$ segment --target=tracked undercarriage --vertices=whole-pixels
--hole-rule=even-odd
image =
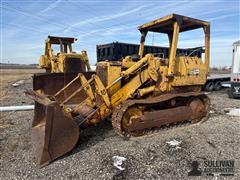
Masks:
[[[140,99],[128,100],[121,104],[116,107],[113,112],[112,117],[112,125],[118,135],[123,136],[135,135],[133,136],[142,135],[144,131],[148,129],[159,127],[166,125],[172,125],[180,122],[189,121],[193,123],[206,120],[209,110],[210,103],[209,99],[205,94],[199,93],[181,93],[177,94],[165,94],[161,96],[154,97],[145,99]]]

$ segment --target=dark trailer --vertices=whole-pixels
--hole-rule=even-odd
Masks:
[[[139,50],[139,45],[137,44],[133,44],[118,42],[113,42],[113,43],[98,45],[96,46],[97,56],[97,62],[106,60],[113,61],[121,60],[123,58],[127,56],[137,55]],[[144,50],[144,55],[148,53],[152,53],[156,56],[167,58],[169,57],[169,47],[151,46],[145,45]],[[197,56],[197,57],[201,58],[202,54],[204,51],[203,47],[195,47],[197,48],[177,49],[177,55]]]

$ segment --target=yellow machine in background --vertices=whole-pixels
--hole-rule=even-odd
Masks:
[[[48,37],[45,41],[45,51],[44,55],[41,55],[39,62],[39,66],[44,69],[46,69],[46,72],[56,73],[65,72],[85,72],[87,67],[87,71],[91,69],[86,51],[81,51],[81,53],[77,53],[72,50],[72,44],[77,40],[76,38],[64,37],[60,37],[48,36]],[[60,51],[56,53],[58,54],[54,54],[53,47],[53,45],[57,45]]]
[[[139,58],[137,62],[133,62],[130,56],[125,57],[122,62],[110,62],[106,61],[97,63],[96,73],[89,80],[81,73],[58,92],[53,95],[48,94],[44,94],[40,91],[28,91],[27,93],[31,98],[35,100],[35,112],[32,134],[35,151],[38,163],[42,166],[71,150],[77,142],[79,137],[80,129],[97,123],[110,117],[113,127],[118,134],[122,136],[136,135],[143,134],[144,130],[171,124],[187,121],[195,123],[201,121],[207,117],[209,109],[209,100],[207,96],[201,92],[201,87],[205,84],[208,72],[209,65],[210,39],[210,24],[205,21],[199,20],[184,16],[173,14],[142,25],[139,29],[141,36],[139,54]],[[176,57],[176,51],[178,44],[178,37],[179,33],[199,28],[202,28],[205,35],[205,58],[204,62],[201,58],[181,55]],[[169,57],[160,58],[156,57],[152,54],[148,54],[143,57],[144,44],[148,31],[159,33],[164,33],[169,37],[170,51]]]

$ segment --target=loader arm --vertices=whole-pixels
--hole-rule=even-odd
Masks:
[[[60,102],[64,109],[68,109],[67,105],[68,101],[76,95],[81,91],[84,91],[85,94],[87,94],[87,98],[76,106],[72,108],[73,113],[79,112],[82,116],[81,111],[84,105],[91,106],[91,111],[86,114],[90,114],[92,110],[98,108],[99,109],[98,113],[92,115],[93,119],[92,123],[90,115],[87,120],[89,124],[94,124],[107,117],[111,114],[111,109],[118,105],[122,102],[129,98],[133,97],[134,93],[148,80],[153,80],[153,73],[157,74],[158,68],[154,67],[156,72],[152,72],[154,64],[150,62],[155,60],[151,54],[147,55],[139,61],[129,68],[121,73],[121,76],[114,81],[109,86],[105,87],[100,79],[97,75],[93,75],[91,79],[87,82],[86,82],[80,87],[72,94],[66,98],[64,102]],[[129,79],[127,83],[119,89],[113,95],[109,96],[108,90],[116,83],[123,79]],[[74,83],[74,81],[78,81],[78,77],[73,81],[64,87],[71,88],[71,83]],[[89,92],[94,92],[93,87],[94,85],[95,93],[93,98]],[[58,92],[62,92],[67,89],[63,89]],[[155,90],[151,87],[151,91]],[[80,73],[79,77],[83,76]],[[90,85],[93,83],[93,86]],[[55,94],[58,95],[59,93]],[[131,74],[131,79],[130,77]]]

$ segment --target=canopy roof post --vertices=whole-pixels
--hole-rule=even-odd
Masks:
[[[209,71],[210,54],[210,25],[206,26],[202,29],[204,29],[205,37],[205,64],[208,69],[206,70]]]
[[[141,59],[143,56],[144,50],[144,46],[145,40],[147,33],[147,31],[142,31],[141,34],[140,44],[139,49],[139,53],[138,53]]]
[[[174,74],[174,70],[175,62],[176,52],[178,43],[179,27],[180,29],[178,21],[175,21],[173,25],[173,30],[174,28],[173,33],[171,47],[170,49],[169,62],[168,74],[169,76]]]

